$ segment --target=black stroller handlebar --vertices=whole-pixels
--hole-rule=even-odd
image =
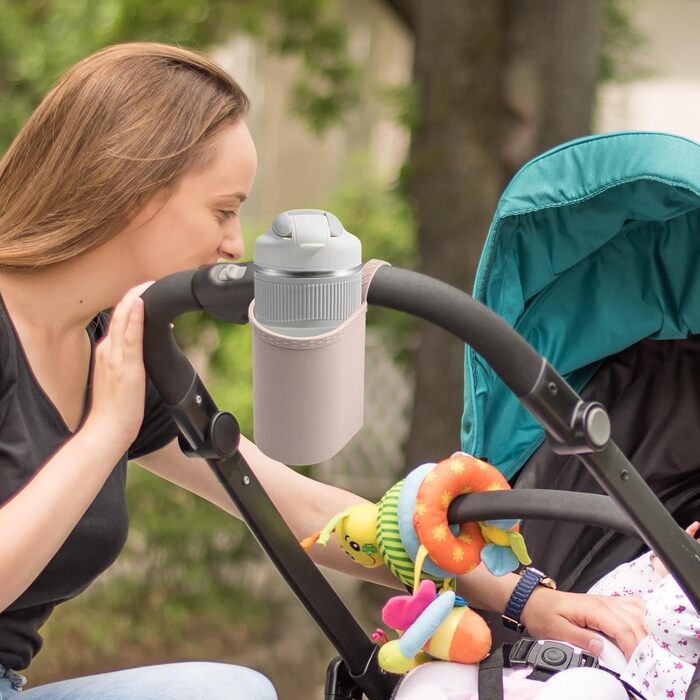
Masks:
[[[633,523],[615,504],[609,496],[595,494],[543,489],[514,489],[507,491],[472,493],[455,498],[448,510],[448,520],[450,524],[488,520],[514,518],[553,521],[562,521],[590,525],[613,530],[634,537],[640,537]]]
[[[368,303],[403,311],[431,322],[461,339],[469,338],[468,344],[478,353],[487,360],[496,373],[518,397],[527,396],[536,386],[542,372],[544,360],[531,346],[500,317],[466,294],[451,286],[419,273],[390,266],[383,266],[378,269],[372,280],[367,297]]]
[[[247,324],[247,310],[253,295],[253,274],[252,263],[238,264],[219,264],[169,275],[147,289],[143,295],[145,312],[144,331],[144,360],[148,373],[164,400],[171,406],[178,405],[187,396],[194,381],[195,371],[173,338],[171,323],[179,316],[189,311],[204,310],[218,318],[234,323]]]
[[[559,453],[577,454],[619,508],[614,507],[609,497],[546,491],[547,500],[523,489],[497,494],[475,494],[451,504],[450,521],[508,517],[555,518],[604,526],[641,537],[655,551],[685,591],[696,610],[700,610],[700,546],[686,535],[610,438],[610,425],[603,406],[584,402],[559,374],[512,328],[495,313],[460,290],[425,275],[385,265],[375,272],[367,293],[367,303],[403,311],[436,324],[464,341],[483,357],[545,429],[552,448]],[[249,304],[253,298],[253,264],[241,264],[221,264],[173,274],[157,282],[145,291],[144,360],[148,375],[171,410],[185,439],[180,441],[183,451],[205,457],[262,547],[345,661],[348,673],[336,665],[332,673],[342,682],[355,683],[371,700],[388,698],[395,682],[377,668],[376,649],[297,542],[238,450],[238,435],[227,438],[225,434],[239,429],[232,415],[219,412],[196,373],[172,336],[172,321],[187,311],[204,310],[228,322],[246,323]]]

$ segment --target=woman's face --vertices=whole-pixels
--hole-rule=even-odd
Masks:
[[[143,279],[158,279],[170,273],[216,263],[222,257],[236,259],[242,256],[244,248],[239,216],[242,204],[251,190],[256,170],[256,150],[248,129],[242,119],[220,130],[212,142],[213,158],[205,168],[184,176],[171,196],[166,199],[156,197],[134,218],[124,233],[125,252]]]

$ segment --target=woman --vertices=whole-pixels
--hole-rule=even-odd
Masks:
[[[0,693],[10,698],[23,682],[17,671],[26,668],[42,645],[38,631],[57,603],[77,595],[116,558],[124,543],[128,524],[123,493],[127,458],[237,514],[206,463],[180,454],[174,424],[145,375],[142,359],[143,304],[140,295],[150,282],[173,272],[241,257],[243,249],[238,213],[254,182],[256,151],[243,119],[249,103],[241,89],[224,71],[202,55],[173,46],[141,43],[109,47],[68,69],[31,116],[0,163],[0,532],[6,533],[0,553]],[[173,664],[63,681],[23,691],[29,700],[55,698],[274,698],[271,684],[256,672],[224,664]],[[638,603],[597,597],[586,597],[540,589],[529,598],[522,617],[532,635],[562,639],[595,651],[595,629],[614,637],[628,654],[643,634]],[[264,455],[244,437],[239,448],[299,538],[319,528],[358,497],[304,477]],[[517,577],[496,579],[480,569],[464,577],[461,587],[473,605],[503,611]],[[320,564],[357,573],[339,550],[332,548],[314,554]],[[394,582],[387,573],[375,573],[373,580],[392,586]],[[108,328],[102,310],[114,307]]]

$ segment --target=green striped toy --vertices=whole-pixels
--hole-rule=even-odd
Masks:
[[[404,548],[400,535],[398,517],[398,497],[404,482],[402,480],[389,489],[378,503],[376,533],[380,556],[396,578],[409,588],[412,588],[414,579],[414,563]],[[421,578],[440,582],[444,580],[437,578],[423,572]]]

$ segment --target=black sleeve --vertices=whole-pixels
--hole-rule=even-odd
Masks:
[[[151,380],[147,377],[144,419],[139,434],[128,450],[128,459],[136,459],[141,456],[151,453],[165,446],[178,435],[178,428],[170,413]]]

